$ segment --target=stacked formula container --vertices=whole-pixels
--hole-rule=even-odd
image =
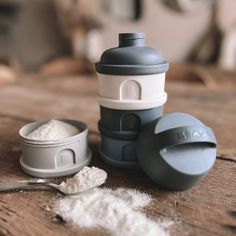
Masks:
[[[163,106],[167,100],[167,95],[164,89],[165,85],[165,74],[169,66],[160,53],[152,48],[145,47],[145,37],[144,33],[123,33],[119,35],[119,47],[109,49],[102,54],[100,61],[95,64],[99,83],[99,98],[101,119],[98,124],[102,139],[99,151],[104,161],[112,165],[122,167],[139,167],[136,154],[136,141],[139,133],[143,126],[149,123],[163,114]]]

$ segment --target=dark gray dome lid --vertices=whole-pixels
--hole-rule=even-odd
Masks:
[[[95,68],[97,72],[102,74],[121,75],[142,75],[163,73],[167,71],[169,67],[169,63],[165,61],[164,57],[156,49],[145,47],[145,33],[119,33],[119,47],[109,49],[104,52],[101,57],[100,62],[95,63]]]
[[[216,139],[212,130],[196,118],[190,115],[183,113],[169,113],[171,114],[166,114],[144,127],[138,138],[137,149],[137,155],[141,166],[148,176],[162,187],[173,190],[181,190],[186,189],[194,185],[204,177],[212,167],[216,158]]]

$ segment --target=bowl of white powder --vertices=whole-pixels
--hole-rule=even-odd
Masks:
[[[36,177],[46,178],[49,177],[56,177],[68,175],[76,173],[85,166],[88,165],[91,159],[91,152],[89,148],[87,139],[88,131],[86,124],[82,122],[73,120],[60,119],[58,120],[50,120],[33,122],[26,125],[20,129],[19,134],[21,139],[22,149],[22,155],[20,161],[21,166],[24,172]]]

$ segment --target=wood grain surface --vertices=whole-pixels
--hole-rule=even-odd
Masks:
[[[179,111],[189,113],[199,118],[214,130],[218,141],[218,156],[214,167],[207,177],[196,186],[191,189],[181,192],[174,192],[164,191],[150,181],[141,170],[129,170],[112,167],[101,162],[97,149],[100,141],[100,137],[97,127],[97,123],[99,119],[99,106],[96,99],[97,91],[97,78],[84,77],[54,78],[37,78],[37,76],[26,76],[17,83],[0,87],[0,182],[33,179],[20,170],[19,160],[21,151],[19,140],[18,130],[28,122],[42,119],[59,118],[66,118],[80,120],[86,122],[89,128],[89,142],[93,152],[93,159],[91,164],[105,169],[108,173],[107,187],[124,187],[136,188],[151,195],[153,199],[151,205],[145,208],[146,215],[154,220],[169,219],[175,222],[170,231],[171,235],[235,235],[236,229],[236,137],[236,90],[235,85],[225,87],[221,85],[211,90],[200,84],[178,83],[167,83],[168,102],[165,106],[165,112]],[[48,208],[52,207],[56,200],[62,197],[50,191],[24,191],[0,194],[0,235],[12,235],[16,236],[23,235],[85,235],[109,235],[104,229],[83,229],[71,226],[53,214]]]

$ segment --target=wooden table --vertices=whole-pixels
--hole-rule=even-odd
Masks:
[[[175,223],[171,230],[172,235],[233,235],[236,231],[236,104],[236,91],[235,86],[228,87],[220,86],[213,89],[209,89],[200,84],[192,85],[185,83],[167,83],[168,101],[165,107],[165,112],[181,111],[195,115],[213,129],[218,140],[218,151],[217,160],[213,169],[201,183],[191,189],[181,192],[170,192],[162,190],[150,181],[141,170],[129,170],[112,167],[101,162],[97,149],[100,140],[100,136],[97,127],[97,122],[99,118],[99,107],[96,99],[97,87],[97,78],[76,77],[66,78],[34,78],[37,76],[28,76],[15,84],[0,87],[0,182],[33,179],[22,172],[19,164],[20,150],[18,131],[22,126],[31,121],[48,118],[67,118],[85,121],[89,128],[89,140],[93,153],[92,164],[105,169],[109,173],[108,186],[115,187],[125,186],[132,188],[137,188],[151,195],[154,199],[151,205],[146,208],[145,213],[153,219],[172,219]],[[47,191],[26,192],[20,192],[0,194],[0,235],[85,235],[104,235],[103,230],[93,229],[80,229],[71,227],[62,221],[56,220],[52,212],[46,210],[46,206],[52,206],[55,200],[60,197],[53,192]]]

